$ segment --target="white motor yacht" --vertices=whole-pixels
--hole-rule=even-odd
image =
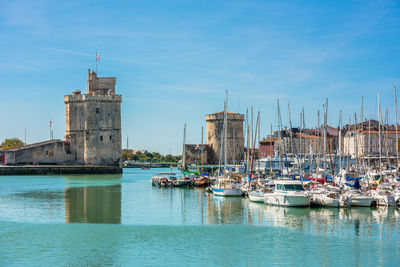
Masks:
[[[310,206],[310,195],[305,191],[301,181],[293,180],[276,180],[275,183],[275,187],[273,191],[268,193],[264,193],[264,202],[269,205],[288,206]]]

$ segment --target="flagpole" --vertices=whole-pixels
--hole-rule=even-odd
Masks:
[[[98,52],[96,52],[96,75],[98,72]]]

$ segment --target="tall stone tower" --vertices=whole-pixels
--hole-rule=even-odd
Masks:
[[[244,116],[243,114],[227,112],[227,162],[230,164],[234,163],[238,163],[242,160],[244,141],[243,126]],[[217,112],[219,113],[207,114],[205,117],[207,125],[207,144],[211,146],[211,147],[214,152],[214,162],[217,163],[219,162],[220,153],[221,149],[221,142],[223,126],[223,120],[224,112]]]
[[[97,74],[89,69],[88,71],[87,94],[81,94],[80,90],[75,90],[72,94],[64,96],[66,116],[66,130],[65,141],[70,142],[70,151],[75,157],[76,162],[80,164],[95,165],[104,165],[121,166],[121,108],[122,96],[115,94],[116,77],[97,77]]]

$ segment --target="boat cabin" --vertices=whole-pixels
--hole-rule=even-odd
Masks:
[[[299,181],[295,181],[291,180],[293,181],[276,181],[275,184],[275,190],[284,191],[303,191],[305,190],[302,183]]]

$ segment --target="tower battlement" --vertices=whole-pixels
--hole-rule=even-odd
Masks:
[[[115,94],[116,77],[97,77],[97,73],[89,69],[88,71],[87,92],[88,94],[93,95],[104,95],[108,94],[112,95]]]

